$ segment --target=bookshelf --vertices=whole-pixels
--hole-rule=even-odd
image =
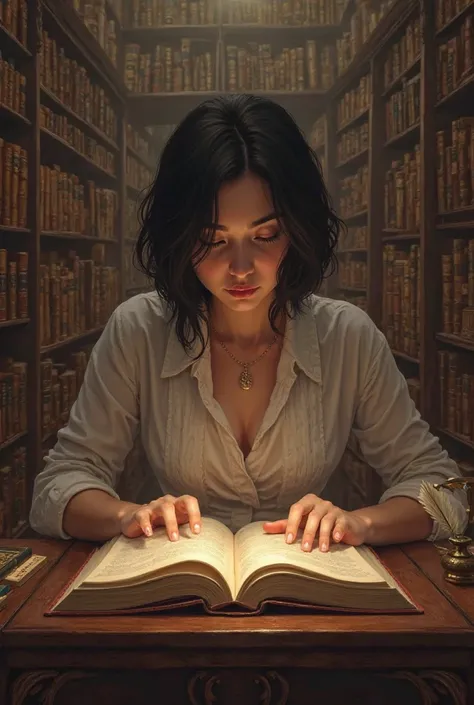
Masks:
[[[360,293],[350,285],[362,278],[360,262],[366,262],[366,310],[387,336],[396,361],[407,380],[414,403],[464,473],[474,473],[474,186],[470,170],[474,164],[474,2],[467,0],[456,5],[424,0],[420,2],[394,3],[376,29],[352,63],[331,89],[326,110],[328,125],[336,125],[328,139],[336,144],[329,156],[329,173],[337,205],[342,189],[340,172],[360,164],[366,157],[360,135],[354,134],[342,164],[337,152],[338,137],[337,106],[358,83],[364,72],[371,75],[371,99],[368,111],[355,116],[344,129],[349,132],[367,121],[369,134],[368,213],[355,213],[360,222],[367,217],[367,247],[356,252],[357,247],[342,243],[339,250],[339,275],[332,283],[332,296],[353,299]],[[351,22],[349,6],[342,21]],[[345,219],[350,228],[354,219]]]

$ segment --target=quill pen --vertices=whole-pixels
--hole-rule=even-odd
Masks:
[[[444,490],[438,490],[432,485],[422,480],[418,498],[420,503],[431,518],[437,522],[441,528],[451,536],[462,535],[464,527],[464,522],[462,518],[458,516],[451,501],[448,492]]]

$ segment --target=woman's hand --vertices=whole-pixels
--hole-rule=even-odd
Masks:
[[[285,533],[285,539],[287,543],[293,543],[300,528],[305,528],[301,544],[304,551],[311,551],[316,534],[319,529],[319,550],[328,551],[331,541],[338,543],[342,542],[350,545],[357,546],[365,543],[368,536],[369,526],[367,521],[354,513],[345,511],[313,494],[308,494],[299,501],[291,506],[288,518],[264,523],[264,530],[268,533]]]
[[[188,495],[177,497],[166,495],[138,508],[134,506],[120,517],[120,527],[123,534],[131,539],[142,535],[151,536],[153,532],[153,528],[157,526],[165,526],[170,540],[175,541],[179,539],[178,525],[189,522],[192,532],[198,534],[201,528],[201,516],[198,501],[195,497]]]

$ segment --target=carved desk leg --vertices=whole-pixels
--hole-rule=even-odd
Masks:
[[[69,671],[65,672],[49,671],[33,671],[22,673],[14,682],[11,691],[10,700],[8,705],[23,705],[30,696],[36,696],[41,705],[54,705],[55,698],[61,688],[72,680],[82,679],[95,676],[94,674],[80,671]]]
[[[241,672],[237,671],[223,671],[215,674],[204,671],[196,673],[188,683],[188,695],[190,705],[235,705],[244,703],[248,705],[287,705],[289,694],[289,685],[285,678],[274,670],[256,676],[248,672]]]

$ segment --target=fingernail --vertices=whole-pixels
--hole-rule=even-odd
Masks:
[[[151,527],[146,527],[145,532],[145,533],[147,536],[151,536],[152,535],[152,531]]]
[[[171,536],[171,540],[174,541],[176,541],[178,539],[178,535],[177,532],[172,532]]]
[[[327,544],[325,543],[323,543],[321,547],[322,552],[323,551],[326,551],[327,549]]]
[[[200,533],[200,526],[197,522],[194,526],[194,529],[195,533]]]
[[[291,543],[293,539],[293,536],[290,532],[287,536],[286,541],[289,545]]]
[[[307,541],[306,541],[303,546],[303,548],[306,552],[307,551],[310,549],[310,543]]]
[[[336,539],[334,540],[340,540],[341,536],[342,535],[338,532],[339,533],[336,533],[334,538]]]

